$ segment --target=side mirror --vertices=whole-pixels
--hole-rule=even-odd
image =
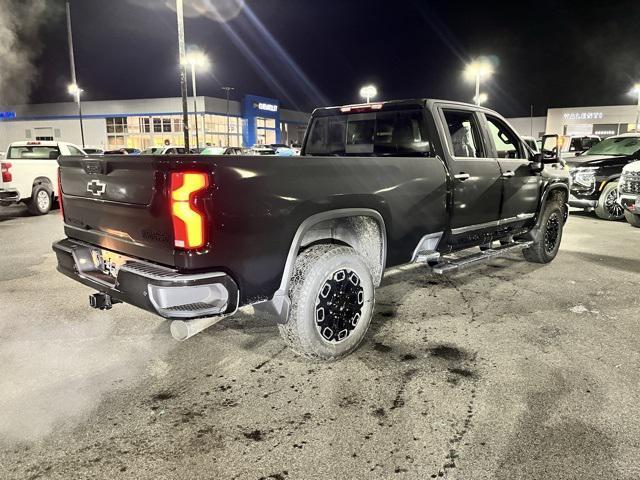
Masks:
[[[551,164],[560,162],[559,147],[559,135],[544,135],[542,139],[541,156],[541,160],[540,158],[542,164]]]

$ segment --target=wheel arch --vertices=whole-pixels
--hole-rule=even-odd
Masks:
[[[297,256],[302,251],[312,245],[332,242],[344,244],[353,248],[363,255],[372,273],[375,287],[380,284],[386,263],[387,247],[387,232],[384,219],[378,210],[366,208],[346,208],[326,211],[314,214],[302,221],[297,229],[290,246],[282,275],[280,286],[271,300],[253,306],[266,313],[274,314],[281,323],[286,322],[290,304],[288,293],[290,279]]]
[[[47,186],[50,191],[51,195],[55,196],[55,194],[54,183],[48,177],[44,176],[39,176],[34,179],[32,186],[32,191],[33,193],[33,189],[37,186]]]
[[[540,221],[542,217],[542,213],[545,206],[548,201],[559,200],[563,206],[565,222],[568,216],[568,202],[570,194],[570,190],[568,184],[557,182],[549,185],[545,188],[541,198],[540,205],[537,215],[535,226],[537,229],[540,225]]]

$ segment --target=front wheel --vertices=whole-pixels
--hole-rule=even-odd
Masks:
[[[522,252],[527,261],[537,263],[549,263],[555,258],[558,252],[561,242],[564,223],[564,216],[563,211],[560,205],[556,203],[550,203],[545,206],[540,222],[540,226],[535,234],[533,245]]]
[[[31,198],[26,202],[29,213],[33,215],[45,215],[51,210],[53,201],[53,196],[50,190],[44,185],[36,185],[33,189]]]
[[[640,228],[640,215],[631,213],[632,212],[624,211],[624,216],[627,222],[634,227],[636,227]]]
[[[617,192],[618,188],[618,182],[609,182],[605,187],[599,197],[595,210],[596,215],[600,218],[606,220],[618,221],[624,219],[624,208],[617,202],[618,194]]]
[[[372,275],[363,258],[350,247],[331,245],[318,245],[309,248],[300,254],[296,260],[289,290],[291,306],[287,322],[279,327],[283,339],[295,352],[310,359],[325,360],[334,360],[344,356],[355,350],[364,337],[371,321],[375,301]]]

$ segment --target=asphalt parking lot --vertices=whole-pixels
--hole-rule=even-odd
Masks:
[[[0,210],[0,478],[70,478],[351,479],[355,478],[546,479],[640,479],[640,230],[623,223],[604,222],[584,213],[571,216],[558,258],[548,266],[529,264],[516,255],[447,277],[430,276],[422,266],[390,270],[377,294],[376,314],[367,338],[357,353],[335,364],[308,363],[284,348],[275,326],[252,314],[250,307],[181,344],[169,336],[168,325],[150,314],[122,304],[107,312],[91,311],[86,303],[90,290],[56,273],[51,242],[63,236],[59,212],[29,218],[20,206]]]

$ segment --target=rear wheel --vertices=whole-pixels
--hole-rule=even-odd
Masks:
[[[549,263],[555,258],[559,249],[562,237],[562,232],[564,224],[564,216],[562,208],[558,203],[547,203],[543,212],[540,222],[540,226],[535,235],[533,246],[523,250],[523,254],[526,260],[535,263]]]
[[[365,335],[372,317],[374,305],[374,287],[371,273],[363,258],[350,247],[331,245],[318,245],[309,248],[299,255],[296,261],[289,291],[291,306],[287,322],[279,327],[283,339],[295,352],[310,359],[327,360],[334,360],[350,353],[357,348]]]
[[[36,185],[33,189],[31,198],[26,202],[28,210],[32,215],[42,215],[47,214],[51,210],[53,201],[52,197],[53,197],[51,190],[45,185]]]
[[[598,202],[595,208],[595,213],[599,218],[607,220],[622,220],[624,217],[624,209],[617,201],[617,194],[618,182],[610,182],[604,188],[598,200]]]
[[[631,213],[632,212],[624,211],[624,216],[627,222],[632,226],[640,228],[640,215]]]

